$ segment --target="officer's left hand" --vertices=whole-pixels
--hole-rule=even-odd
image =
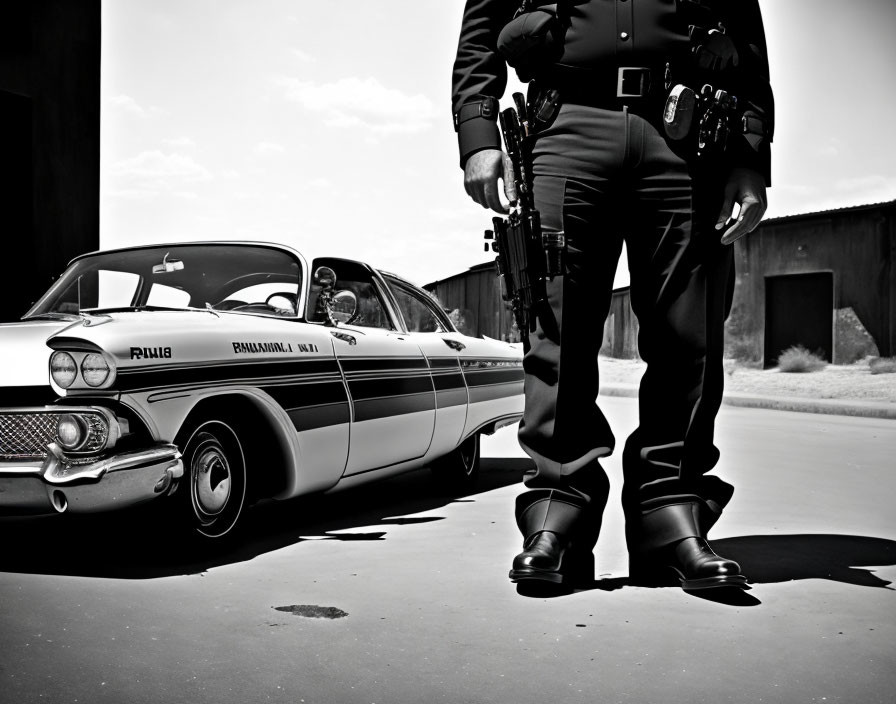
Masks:
[[[732,217],[735,203],[739,204],[740,210],[732,225],[724,232],[721,238],[722,244],[730,244],[755,229],[760,222],[767,208],[766,187],[763,177],[757,171],[747,168],[736,168],[731,170],[725,188],[722,206],[715,228],[719,231]]]

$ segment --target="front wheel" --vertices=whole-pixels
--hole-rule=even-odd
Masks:
[[[185,475],[181,481],[184,507],[194,531],[201,536],[208,538],[220,538],[227,534],[236,526],[245,506],[247,482],[245,457],[237,435],[231,426],[221,420],[208,420],[199,424],[191,433],[183,451]]]
[[[480,467],[480,437],[478,433],[469,437],[450,453],[434,461],[431,466],[431,470],[434,476],[443,487],[452,491],[465,491],[474,487],[478,478]]]

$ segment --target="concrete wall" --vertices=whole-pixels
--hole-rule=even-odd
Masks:
[[[15,269],[17,276],[0,276],[0,320],[18,320],[73,256],[99,247],[100,70],[101,0],[9,0],[0,7],[0,149],[8,157],[0,161],[0,229],[3,233],[4,266]]]

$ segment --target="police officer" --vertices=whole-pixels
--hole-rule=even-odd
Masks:
[[[505,91],[508,62],[529,85],[529,102],[538,107],[550,96],[556,109],[530,142],[533,197],[545,231],[565,232],[567,246],[565,274],[547,282],[547,302],[538,309],[525,346],[525,410],[519,433],[520,444],[535,462],[515,507],[523,550],[513,561],[510,578],[521,586],[574,585],[594,580],[593,553],[610,484],[599,462],[614,450],[615,438],[598,405],[598,353],[611,298],[614,275],[623,242],[627,245],[633,309],[639,321],[639,353],[648,365],[640,384],[639,425],[625,443],[623,501],[632,582],[678,581],[685,590],[746,585],[738,563],[715,554],[705,538],[734,491],[732,486],[710,472],[720,457],[713,441],[714,420],[722,400],[723,323],[729,312],[733,287],[733,242],[756,228],[766,209],[773,113],[764,35],[758,0],[524,0],[467,0],[453,75],[453,107],[466,191],[481,206],[506,213],[499,199],[499,179],[509,200],[515,198],[506,155],[500,149],[497,100]]]

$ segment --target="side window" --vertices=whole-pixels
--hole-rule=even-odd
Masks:
[[[356,316],[350,321],[350,325],[395,330],[384,304],[368,270],[358,263],[347,260],[321,258],[315,260],[312,270],[322,265],[332,268],[337,276],[335,291],[349,290],[354,293],[358,301]],[[325,320],[325,315],[319,304],[319,287],[312,285],[308,311],[308,319],[317,323]]]
[[[389,278],[388,281],[409,331],[410,332],[444,332],[449,330],[428,302],[424,301],[421,297],[394,279]]]
[[[338,278],[336,286],[337,291],[347,289],[353,291],[357,297],[358,301],[357,315],[351,324],[361,326],[389,329],[393,328],[379,295],[372,282],[364,281],[346,280]]]

